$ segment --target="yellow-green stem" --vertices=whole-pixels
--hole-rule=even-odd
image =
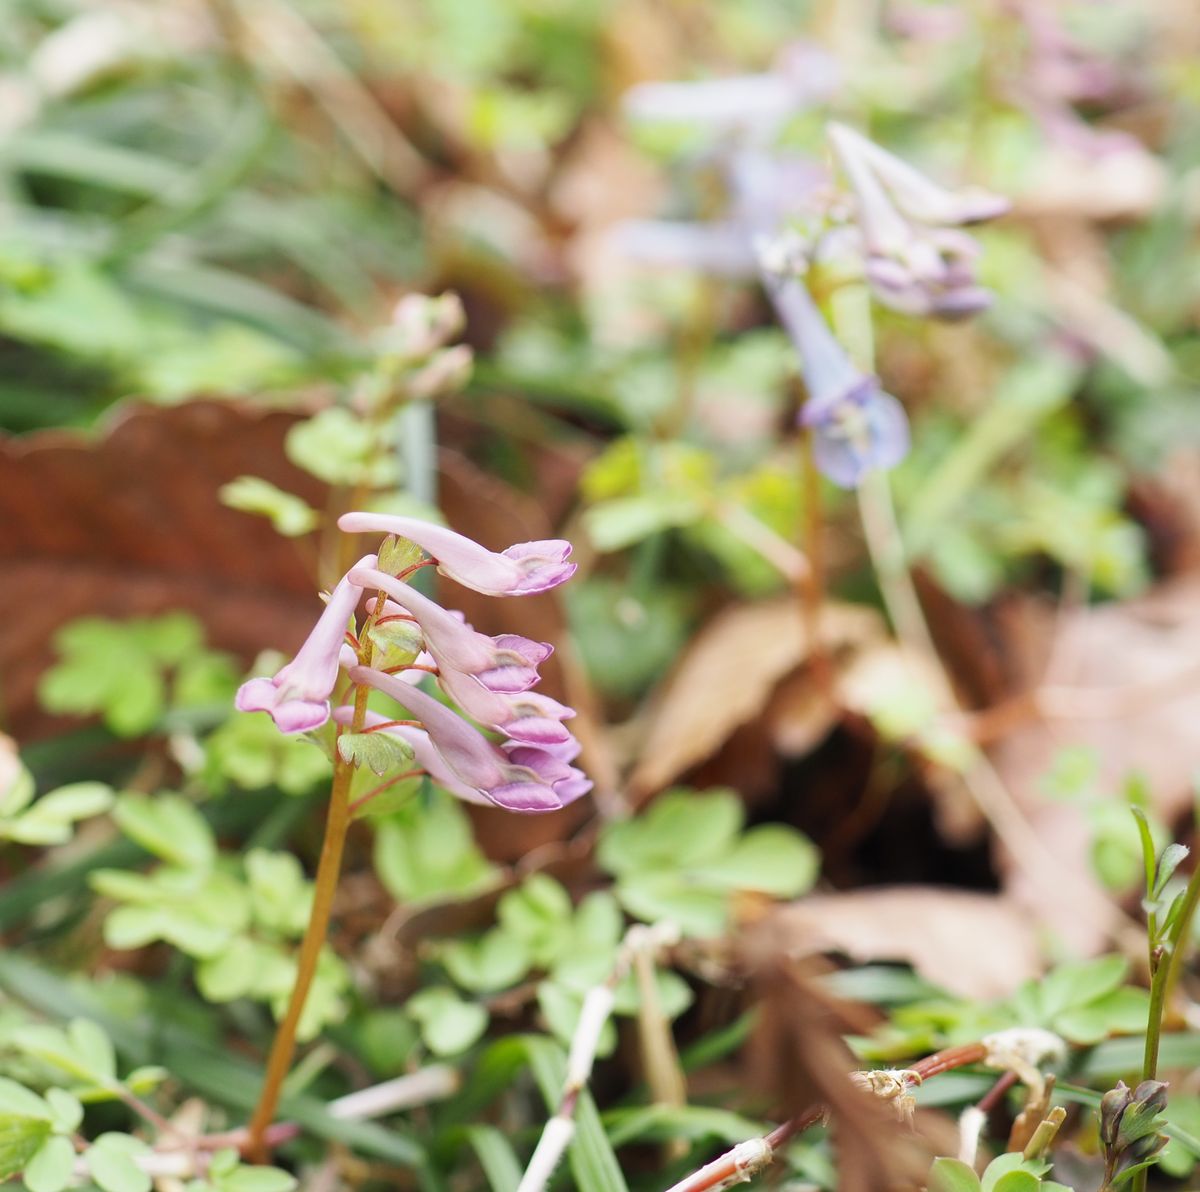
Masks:
[[[298,957],[296,979],[286,1013],[277,1030],[268,1059],[262,1090],[248,1129],[248,1152],[255,1161],[262,1162],[267,1158],[264,1136],[275,1115],[284,1081],[290,1069],[296,1046],[296,1034],[327,936],[332,906],[339,876],[346,837],[351,818],[349,797],[354,768],[335,752],[335,768],[325,832],[316,876],[312,909]],[[365,722],[368,688],[359,685],[355,690],[355,707],[352,732],[361,732]]]
[[[1157,1075],[1162,1022],[1168,995],[1178,977],[1187,942],[1191,936],[1191,926],[1200,898],[1200,864],[1189,878],[1182,904],[1171,925],[1165,950],[1159,941],[1152,939],[1150,955],[1151,985],[1142,1077],[1143,1081],[1156,1079]],[[1132,1192],[1145,1192],[1148,1178],[1148,1169],[1144,1168],[1133,1176]]]

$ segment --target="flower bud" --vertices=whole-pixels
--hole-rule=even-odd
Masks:
[[[1118,1081],[1117,1087],[1104,1094],[1100,1106],[1100,1140],[1105,1147],[1111,1147],[1116,1141],[1121,1119],[1127,1107],[1133,1100],[1133,1093],[1123,1081]]]

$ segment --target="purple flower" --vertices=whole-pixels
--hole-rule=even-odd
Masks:
[[[807,403],[802,413],[802,423],[812,431],[814,460],[819,470],[838,485],[847,488],[857,487],[869,471],[891,469],[906,455],[909,447],[908,421],[901,404],[891,395],[881,390],[873,377],[864,377],[857,386],[824,404]]]
[[[482,805],[490,805],[490,801],[477,790],[463,783],[449,767],[427,733],[422,729],[407,725],[392,725],[385,729],[376,729],[386,735],[401,739],[411,746],[417,766],[426,772],[433,781],[456,797],[466,801]],[[333,710],[333,718],[340,724],[349,726],[353,722],[355,711],[354,706],[344,705]],[[388,718],[377,712],[367,711],[365,725],[370,728],[387,723]]]
[[[432,743],[448,768],[459,781],[494,804],[516,811],[531,812],[557,810],[585,792],[574,771],[568,775],[542,760],[541,771],[517,762],[454,712],[426,693],[395,678],[365,667],[356,667],[349,672],[352,680],[384,692],[419,718]]]
[[[841,487],[855,488],[869,471],[892,468],[906,455],[909,445],[908,420],[899,402],[881,389],[876,378],[858,371],[829,329],[803,283],[797,280],[777,280],[771,287],[771,295],[780,319],[799,353],[808,396],[800,420],[812,433],[815,462],[822,473]]]
[[[342,515],[337,525],[346,532],[393,534],[416,543],[434,559],[440,572],[472,590],[495,596],[531,594],[544,591],[565,581],[575,572],[576,565],[566,561],[571,552],[571,544],[563,540],[547,540],[517,544],[499,553],[490,551],[467,537],[435,524],[407,517],[358,512]]]
[[[525,691],[538,681],[537,666],[553,652],[552,646],[512,634],[490,637],[476,632],[457,614],[447,610],[405,583],[376,569],[356,568],[349,573],[354,583],[365,589],[385,591],[395,605],[412,615],[421,629],[428,650],[440,669],[474,676],[483,687],[495,692],[514,693]]]
[[[570,802],[591,790],[593,783],[577,768],[561,757],[541,749],[513,744],[508,744],[503,747],[512,763],[531,770],[551,786],[564,802]]]
[[[866,184],[871,189],[866,175],[873,175],[879,188],[885,190],[892,203],[908,218],[928,226],[960,226],[988,221],[1007,213],[1012,206],[1008,199],[977,187],[968,187],[955,191],[942,187],[903,160],[879,146],[855,130],[839,123],[830,123],[827,134],[856,191],[861,195],[860,185]]]
[[[1000,216],[1010,207],[1006,200],[974,187],[957,193],[942,188],[904,162],[846,126],[831,123],[828,135],[855,194],[865,259],[865,275],[879,300],[892,308],[913,315],[961,320],[989,306],[991,294],[977,284],[972,265],[979,251],[974,241],[957,228]]]
[[[283,733],[298,733],[318,728],[328,720],[330,712],[329,698],[338,676],[341,652],[347,625],[362,595],[362,590],[347,574],[335,587],[323,612],[295,657],[271,678],[260,677],[249,680],[239,688],[234,703],[239,711],[266,711]],[[358,567],[373,567],[378,560],[374,554],[359,559]]]
[[[625,109],[634,120],[680,122],[703,125],[716,132],[748,134],[763,140],[770,139],[784,122],[833,93],[840,82],[840,69],[834,57],[814,44],[798,42],[785,48],[770,71],[757,74],[730,76],[684,82],[645,82],[632,87],[624,96]]]

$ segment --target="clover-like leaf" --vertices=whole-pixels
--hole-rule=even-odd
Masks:
[[[267,517],[276,531],[284,537],[297,537],[309,533],[320,524],[319,514],[301,498],[280,488],[260,477],[244,475],[222,486],[219,491],[221,501],[231,508]]]
[[[355,766],[366,766],[376,774],[382,776],[390,771],[401,770],[411,767],[414,757],[412,747],[404,740],[388,733],[380,732],[347,733],[340,734],[337,740],[338,753],[344,761]]]
[[[99,1136],[85,1154],[85,1162],[94,1181],[105,1192],[150,1192],[152,1185],[151,1177],[137,1164],[137,1159],[150,1153],[150,1148],[132,1136],[118,1133],[106,1133]]]
[[[74,1173],[75,1151],[70,1139],[61,1135],[56,1135],[46,1139],[29,1161],[22,1174],[22,1179],[28,1192],[60,1192],[72,1182]]]
[[[216,845],[212,832],[203,816],[193,804],[182,796],[171,794],[145,795],[129,792],[119,796],[114,811],[114,818],[123,832],[149,852],[182,868],[208,869],[215,859]]]
[[[446,987],[432,987],[420,991],[408,1000],[405,1009],[419,1025],[423,1041],[433,1054],[445,1057],[459,1054],[474,1044],[486,1030],[488,1019],[487,1011],[480,1005],[462,1000],[454,991]]]

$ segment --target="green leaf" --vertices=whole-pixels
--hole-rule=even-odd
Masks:
[[[615,891],[621,904],[632,916],[649,923],[672,921],[687,935],[705,938],[721,935],[729,921],[730,905],[728,892],[718,889],[707,889],[689,884],[684,876],[667,872],[636,874],[620,878]]]
[[[198,620],[189,613],[177,611],[163,614],[156,617],[135,619],[125,623],[124,628],[152,659],[166,666],[176,666],[203,648],[204,630]]]
[[[1001,1180],[1015,1173],[1036,1179],[1049,1170],[1049,1163],[1043,1160],[1028,1160],[1019,1152],[1005,1152],[995,1158],[988,1166],[982,1178],[982,1192],[996,1192]],[[1025,1185],[1018,1184],[1015,1192],[1021,1192]],[[1038,1187],[1036,1182],[1032,1187]]]
[[[694,523],[705,514],[705,506],[700,494],[660,490],[598,502],[584,513],[584,525],[595,548],[605,553],[624,549],[656,533]]]
[[[244,935],[233,939],[225,950],[202,961],[196,968],[196,983],[203,997],[209,1002],[226,1003],[248,995],[254,990],[257,976],[255,966],[260,957],[260,947]]]
[[[0,1077],[0,1113],[20,1117],[29,1117],[50,1120],[53,1115],[48,1103],[35,1093],[15,1081],[5,1077]]]
[[[474,1125],[466,1128],[465,1136],[476,1156],[493,1192],[511,1192],[520,1184],[522,1168],[506,1135],[494,1126]]]
[[[162,859],[184,868],[209,869],[215,859],[216,847],[212,832],[204,818],[194,805],[181,796],[169,794],[152,796],[126,792],[118,798],[113,816],[124,833],[144,848]]]
[[[1200,1095],[1172,1092],[1166,1111],[1169,1132],[1177,1127],[1194,1136],[1200,1135]],[[1188,1146],[1172,1136],[1166,1147],[1159,1155],[1159,1163],[1165,1173],[1177,1179],[1187,1176],[1195,1167],[1200,1155],[1194,1154]]]
[[[1112,1034],[1142,1034],[1146,1029],[1149,1011],[1149,991],[1138,988],[1124,987],[1112,991],[1082,1006],[1066,1010],[1054,1019],[1054,1030],[1073,1043],[1084,1045],[1093,1044]]]
[[[8,819],[17,815],[33,800],[36,790],[35,782],[31,773],[15,755],[15,747],[8,747],[13,749],[13,754],[5,758],[5,771],[9,779],[9,784],[0,794],[0,820]]]
[[[537,990],[538,1007],[551,1033],[565,1045],[569,1046],[578,1026],[587,989],[591,988],[594,981],[581,988],[567,984],[556,977],[539,982]],[[613,1053],[617,1044],[617,1031],[611,1019],[605,1022],[600,1032],[596,1048],[596,1055],[600,1058],[605,1058]]]
[[[676,1018],[690,1007],[694,999],[690,986],[679,974],[667,969],[656,969],[654,975],[659,1005],[664,1015],[669,1019]],[[634,975],[631,971],[616,988],[614,1002],[614,1013],[631,1016],[637,1013],[641,1000],[640,991]]]
[[[49,1088],[44,1096],[53,1116],[56,1133],[69,1134],[78,1129],[83,1117],[83,1108],[78,1099],[65,1090],[58,1088]]]
[[[376,774],[381,776],[390,771],[410,768],[414,758],[412,747],[403,739],[381,731],[358,733],[342,733],[337,740],[338,751],[343,761],[356,766],[367,766]]]
[[[310,916],[312,900],[312,888],[306,878],[298,860],[290,854],[255,848],[248,851],[244,859],[254,920],[263,927],[293,938],[303,934]]]
[[[22,1171],[42,1147],[51,1134],[52,1126],[46,1118],[21,1115],[0,1110],[0,1179],[5,1179]]]
[[[1069,1009],[1087,1004],[1118,987],[1128,971],[1128,961],[1118,955],[1110,955],[1092,960],[1061,965],[1040,981],[1031,984],[1031,988],[1035,991],[1040,1012],[1045,1023],[1051,1024],[1059,1014]]]
[[[377,551],[378,569],[389,575],[395,576],[422,561],[425,556],[424,550],[413,541],[394,535],[388,535]]]
[[[220,1177],[214,1184],[215,1192],[290,1192],[298,1186],[298,1182],[290,1173],[274,1167],[252,1166],[239,1166],[230,1172]]]
[[[661,796],[638,818],[612,824],[600,841],[598,855],[599,863],[611,873],[620,874],[662,867],[677,869],[721,858],[741,828],[744,815],[741,799],[732,791],[720,790],[703,793],[675,790]]]
[[[231,782],[242,789],[255,790],[274,785],[290,795],[305,795],[319,783],[328,781],[331,771],[329,758],[306,736],[290,736],[278,732],[269,717],[242,715],[232,717],[207,737],[205,744],[206,758],[205,775],[209,788],[220,792]]]
[[[570,942],[572,930],[572,906],[569,895],[559,882],[545,874],[532,874],[519,887],[504,894],[497,905],[497,920],[506,931],[523,942],[533,963],[547,968]]]
[[[240,668],[233,657],[216,651],[203,651],[181,661],[176,669],[171,695],[172,709],[177,710],[197,709],[206,711],[218,705],[226,709],[232,704],[239,684]]]
[[[372,487],[387,483],[391,478],[392,465],[386,443],[381,441],[378,430],[343,407],[331,407],[290,428],[285,441],[285,451],[290,461],[320,479],[335,485],[368,485]]]
[[[1020,1171],[1015,1171],[1003,1175],[993,1186],[992,1192],[1038,1192],[1042,1187],[1042,1181],[1036,1176],[1028,1172]]]
[[[584,1089],[578,1098],[575,1117],[576,1130],[568,1150],[568,1159],[577,1192],[628,1192],[622,1171],[603,1128],[595,1103],[589,1091]],[[527,1035],[523,1041],[532,1071],[548,1110],[552,1112],[557,1108],[566,1072],[566,1055],[562,1047],[550,1039]]]
[[[1079,375],[1079,366],[1060,357],[1044,357],[1021,362],[1004,377],[983,414],[970,422],[964,433],[924,479],[916,498],[907,507],[903,521],[904,538],[911,558],[919,558],[936,540],[941,528],[950,522],[974,488],[1001,457],[1037,428],[1038,424],[1072,397]]]
[[[115,1049],[106,1032],[94,1022],[86,1019],[74,1019],[68,1025],[67,1036],[76,1054],[81,1060],[86,1070],[98,1077],[97,1083],[111,1084],[117,1080],[117,1069]]]
[[[85,1160],[92,1177],[103,1192],[151,1192],[152,1184],[150,1177],[138,1167],[135,1158],[149,1154],[149,1147],[127,1134],[107,1133],[98,1137],[85,1154]]]
[[[406,807],[392,818],[377,823],[373,860],[379,877],[390,894],[400,902],[415,902],[436,898],[461,897],[487,886],[495,878],[496,870],[484,857],[475,844],[469,820],[457,801],[442,792],[436,792],[432,803]]]
[[[456,940],[444,945],[440,951],[440,958],[452,980],[462,988],[472,993],[489,993],[510,987],[526,975],[531,967],[531,957],[529,947],[521,937],[510,930],[501,927],[487,932],[475,940]]]
[[[71,838],[73,824],[79,820],[101,814],[113,805],[114,795],[111,788],[100,782],[81,782],[59,788],[42,797],[12,824],[0,827],[0,833],[19,843],[48,845],[64,843]]]
[[[420,1026],[422,1039],[434,1055],[445,1057],[459,1054],[477,1042],[487,1028],[488,1014],[482,1006],[464,1001],[450,989],[445,987],[433,987],[422,990],[409,999],[405,1006],[407,1012]]]
[[[219,491],[220,498],[224,504],[234,509],[268,517],[275,531],[285,537],[297,537],[309,533],[318,526],[320,519],[316,511],[298,496],[284,491],[260,477],[244,475],[222,486]]]
[[[75,1151],[69,1138],[56,1136],[47,1139],[26,1166],[22,1179],[29,1192],[60,1192],[72,1182],[75,1157]]]
[[[36,1024],[20,1027],[10,1035],[10,1041],[18,1050],[60,1070],[75,1080],[103,1088],[110,1088],[116,1081],[116,1063],[111,1041],[100,1027],[86,1019],[74,1019],[66,1031],[47,1025]]]
[[[689,872],[700,880],[731,889],[757,891],[782,898],[793,898],[810,890],[819,872],[819,854],[815,846],[796,830],[784,825],[765,825],[748,831],[728,854],[720,859],[693,867]]]
[[[942,1157],[935,1160],[931,1166],[927,1192],[980,1192],[980,1181],[973,1169],[958,1159]]]
[[[1156,896],[1161,893],[1167,882],[1181,863],[1189,854],[1189,849],[1184,845],[1177,843],[1172,843],[1164,849],[1158,860],[1155,872],[1154,884],[1152,896]]]
[[[417,1031],[411,1018],[401,1009],[394,1007],[384,1007],[367,1011],[355,1017],[357,1053],[377,1077],[388,1077],[398,1075],[404,1072],[417,1041]]]

